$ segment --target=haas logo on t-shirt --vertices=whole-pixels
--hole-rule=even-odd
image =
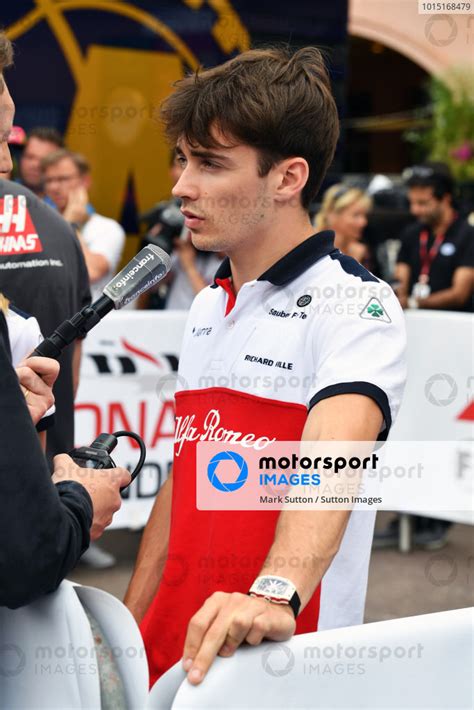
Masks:
[[[8,256],[37,253],[43,251],[43,248],[27,206],[26,197],[22,195],[16,197],[7,194],[4,198],[0,198],[0,256]]]

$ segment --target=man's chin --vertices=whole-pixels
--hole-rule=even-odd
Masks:
[[[424,218],[419,218],[419,221],[422,226],[428,228],[432,228],[437,225],[437,220],[433,218],[427,217],[422,217]]]
[[[215,251],[215,247],[213,243],[212,237],[200,231],[196,231],[190,230],[191,234],[191,239],[193,246],[197,249],[201,251]]]

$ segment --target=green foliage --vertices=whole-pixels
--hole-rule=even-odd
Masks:
[[[431,77],[428,87],[431,107],[431,119],[429,127],[423,131],[410,130],[405,133],[404,139],[414,145],[418,160],[425,159],[440,161],[448,164],[457,180],[474,180],[474,72],[470,69],[459,69],[452,69],[442,77]]]

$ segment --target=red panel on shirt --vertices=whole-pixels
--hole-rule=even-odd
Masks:
[[[184,441],[176,442],[173,469],[173,494],[169,553],[159,590],[146,615],[141,627],[149,661],[152,684],[181,657],[188,623],[192,616],[213,592],[218,591],[246,593],[259,572],[273,541],[279,511],[199,511],[196,507],[196,441],[191,441],[184,437]],[[257,437],[264,436],[281,440],[300,440],[308,410],[302,405],[263,398],[222,388],[210,388],[196,391],[184,391],[176,394],[176,414],[181,434],[186,431],[205,433],[205,419],[213,409],[218,413],[220,427],[244,434],[252,433]],[[298,619],[296,633],[306,633],[317,630],[320,591],[319,587]]]

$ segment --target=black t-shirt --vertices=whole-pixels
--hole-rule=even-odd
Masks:
[[[63,218],[25,187],[0,178],[0,290],[18,307],[36,317],[44,336],[48,337],[61,322],[73,315],[90,302],[89,279],[81,247],[73,230]],[[68,346],[60,358],[61,371],[54,388],[56,412],[55,425],[48,432],[48,455],[51,457],[58,453],[68,452],[74,445],[74,412],[72,370],[73,346]]]
[[[429,283],[432,293],[451,288],[455,270],[460,267],[474,267],[474,229],[465,219],[458,217],[448,228],[436,255],[432,261],[429,273]],[[402,243],[396,262],[408,264],[411,268],[409,288],[410,294],[414,284],[418,281],[421,269],[420,246],[420,234],[424,231],[428,230],[427,250],[430,250],[434,242],[434,235],[426,226],[416,222],[405,229],[402,233],[401,238]],[[470,302],[461,309],[470,311]]]

